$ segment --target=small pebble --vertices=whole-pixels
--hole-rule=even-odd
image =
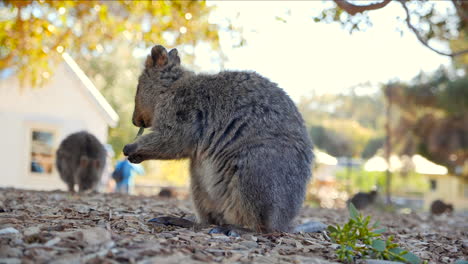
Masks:
[[[245,234],[241,236],[242,238],[249,241],[253,241],[257,242],[258,238],[250,234]]]
[[[16,234],[19,234],[19,231],[16,229],[12,227],[8,227],[0,230],[0,235]]]
[[[23,232],[25,236],[29,236],[37,234],[40,232],[40,228],[36,226],[31,226],[33,227],[29,227],[25,229],[24,230]]]
[[[255,248],[259,245],[256,242],[252,241],[243,241],[239,243],[239,244],[248,248]]]

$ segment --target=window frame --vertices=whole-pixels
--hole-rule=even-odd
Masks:
[[[431,192],[436,192],[438,188],[438,181],[435,179],[431,179],[433,178],[429,179],[429,187]]]
[[[57,171],[55,165],[56,153],[59,134],[59,126],[45,123],[35,122],[27,122],[26,127],[26,136],[25,134],[27,144],[26,149],[27,155],[26,159],[27,163],[25,167],[27,177],[30,179],[46,178],[49,179],[54,177]],[[31,171],[32,153],[33,133],[34,131],[45,132],[52,134],[52,169],[50,173],[46,172],[42,173],[40,172],[35,172]]]

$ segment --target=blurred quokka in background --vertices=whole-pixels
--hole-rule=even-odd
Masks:
[[[348,207],[351,202],[355,207],[355,208],[359,210],[364,209],[371,205],[375,202],[378,195],[378,193],[375,189],[367,193],[365,192],[359,192],[352,197],[352,198],[347,201],[347,203]]]
[[[56,165],[62,180],[67,184],[69,191],[74,192],[74,188],[75,184],[78,185],[79,191],[96,190],[98,184],[102,175],[106,160],[106,151],[104,147],[95,136],[85,131],[75,133],[71,134],[62,141],[56,153]]]
[[[225,71],[217,74],[196,74],[182,67],[176,48],[168,52],[163,46],[157,45],[152,50],[146,61],[144,70],[139,79],[135,101],[133,124],[138,127],[151,127],[151,133],[141,136],[133,143],[125,146],[124,153],[134,164],[151,159],[190,159],[191,187],[191,194],[199,223],[222,225],[237,225],[259,232],[290,231],[294,217],[298,214],[303,202],[307,183],[311,175],[312,146],[302,118],[295,105],[288,95],[274,83],[254,72]]]
[[[452,214],[454,210],[454,208],[452,204],[446,203],[444,201],[440,200],[436,200],[431,203],[431,207],[430,207],[432,216],[433,215],[440,215],[445,213],[450,214]]]

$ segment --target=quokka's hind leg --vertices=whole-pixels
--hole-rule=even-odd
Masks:
[[[67,183],[68,189],[68,191],[74,193],[75,191],[74,187],[74,183]]]
[[[168,226],[175,226],[185,228],[190,228],[195,226],[195,222],[192,221],[181,217],[176,217],[165,216],[161,217],[157,217],[150,220],[148,221],[151,223]]]
[[[73,174],[64,174],[67,172],[62,172],[65,177],[62,177],[62,179],[66,182],[68,189],[68,191],[74,193],[75,191],[75,183],[74,179]]]
[[[207,233],[212,234],[224,234],[228,236],[234,237],[238,237],[245,233],[249,233],[262,232],[258,218],[255,217],[252,211],[250,206],[245,206],[244,203],[236,198],[233,198],[232,205],[224,205],[224,210],[222,214],[209,214],[210,218],[209,222],[217,226],[213,228]],[[236,191],[232,192],[236,193]],[[232,195],[235,197],[236,195]]]
[[[239,189],[236,188],[229,191],[230,195],[225,200],[221,202],[220,209],[223,212],[219,214],[218,221],[213,222],[218,225],[209,231],[210,234],[219,233],[229,236],[236,237],[246,233],[261,233],[265,232],[262,220],[257,212],[256,207],[243,197]]]
[[[150,223],[168,226],[175,226],[185,228],[191,228],[197,226],[197,224],[201,225],[205,225],[212,224],[212,220],[207,210],[209,201],[205,199],[209,196],[201,190],[201,185],[196,184],[196,179],[192,179],[191,185],[192,195],[193,204],[196,210],[197,216],[197,222],[185,218],[179,217],[165,216],[153,218],[154,219],[149,220]]]
[[[147,221],[150,223],[158,225],[170,226],[174,226],[184,228],[191,228],[196,226],[196,222],[193,221],[182,217],[166,216],[159,216],[161,217],[156,217]]]

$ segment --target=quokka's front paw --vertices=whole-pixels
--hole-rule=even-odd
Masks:
[[[125,145],[123,151],[124,155],[127,156],[129,161],[135,164],[140,163],[145,160],[144,159],[142,155],[138,153],[138,145],[137,143],[134,143]]]
[[[135,143],[133,143],[125,145],[123,149],[123,153],[125,156],[129,156],[135,152],[136,152],[136,151],[138,147],[139,146]]]

